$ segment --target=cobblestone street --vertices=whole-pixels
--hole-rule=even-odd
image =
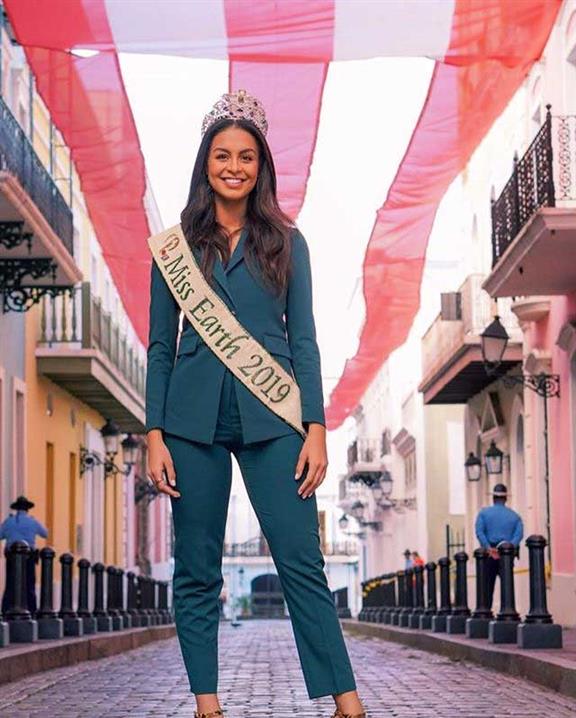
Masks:
[[[347,643],[358,680],[360,694],[369,710],[369,718],[497,718],[511,716],[522,718],[562,718],[576,715],[576,700],[564,697],[524,681],[468,664],[457,663],[442,657],[374,639],[347,636]],[[195,698],[190,694],[177,640],[170,639],[113,657],[38,674],[27,679],[0,687],[0,716],[4,718],[30,716],[50,718],[70,718],[79,716],[117,718],[155,716],[193,716]],[[328,718],[334,710],[331,697],[310,701],[307,696],[289,621],[270,621],[245,622],[239,629],[221,623],[220,640],[220,697],[228,718],[287,718],[296,714],[302,718]]]

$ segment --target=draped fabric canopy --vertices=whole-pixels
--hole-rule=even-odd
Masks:
[[[562,0],[242,0],[4,0],[15,38],[23,45],[39,91],[72,154],[93,226],[129,317],[144,344],[147,338],[147,312],[142,311],[149,289],[149,255],[145,241],[149,230],[144,204],[146,182],[144,162],[118,59],[118,52],[154,53],[229,60],[231,91],[244,87],[264,101],[271,127],[268,138],[276,161],[280,203],[295,218],[303,205],[316,140],[324,83],[330,61],[389,56],[427,56],[437,61],[424,106],[397,174],[377,215],[365,254],[363,284],[366,314],[356,355],[348,360],[327,406],[327,428],[336,429],[355,407],[383,362],[405,340],[419,305],[420,284],[429,234],[442,196],[543,51]]]

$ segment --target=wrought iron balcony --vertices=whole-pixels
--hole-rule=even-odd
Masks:
[[[50,174],[45,168],[23,130],[5,102],[0,98],[0,310],[24,312],[47,295],[54,297],[65,292],[83,277],[73,258],[73,214]]]
[[[72,288],[64,296],[43,298],[41,306],[40,332],[36,353],[39,371],[94,408],[104,416],[116,422],[123,431],[137,433],[143,431],[144,418],[145,364],[144,350],[132,344],[111,313],[104,310],[100,300],[92,295],[89,281]]]
[[[576,115],[553,116],[548,105],[545,122],[522,157],[514,159],[514,168],[512,174],[498,198],[491,204],[493,269],[483,287],[492,297],[562,294],[571,293],[576,287],[576,282],[573,270],[576,254]]]
[[[3,99],[0,97],[0,170],[14,175],[68,251],[71,256],[73,252],[73,217],[72,212],[53,179],[42,163],[22,128]]]
[[[482,290],[483,274],[469,275],[457,292],[443,296],[456,301],[446,302],[442,311],[428,329],[422,339],[422,381],[418,390],[424,393],[424,404],[453,404],[464,403],[496,379],[487,375],[482,360],[480,335],[492,319],[491,300],[487,293]],[[516,317],[512,313],[509,300],[500,300],[498,313],[511,338],[498,374],[507,372],[522,360],[521,334]]]
[[[348,448],[348,480],[353,482],[358,481],[362,481],[368,485],[378,480],[382,475],[384,470],[382,453],[383,447],[381,438],[357,438]]]

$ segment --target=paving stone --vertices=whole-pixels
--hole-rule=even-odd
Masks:
[[[576,715],[576,701],[522,680],[474,665],[368,637],[345,635],[361,697],[368,709],[370,718],[566,718]],[[196,700],[190,692],[177,638],[150,644],[126,653],[38,674],[0,687],[0,718],[165,718],[169,716],[193,717]],[[220,699],[228,718],[290,718],[297,712],[298,718],[330,718],[334,710],[332,698],[308,699],[290,624],[285,620],[245,621],[239,629],[222,622],[220,629]]]

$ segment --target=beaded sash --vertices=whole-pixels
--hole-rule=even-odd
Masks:
[[[196,331],[211,350],[254,395],[305,438],[306,433],[302,425],[300,392],[297,383],[254,337],[250,335],[206,280],[186,240],[180,223],[147,239],[155,261],[178,304]]]

